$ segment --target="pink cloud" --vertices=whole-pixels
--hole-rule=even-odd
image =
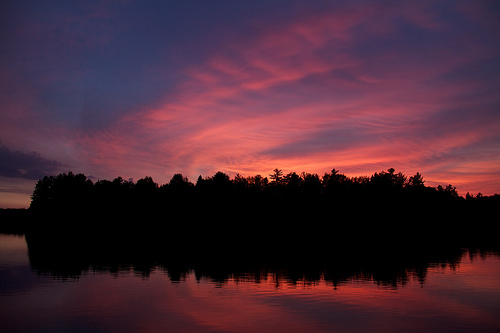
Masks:
[[[397,31],[392,10],[381,18],[389,24],[380,25],[376,6],[362,10],[316,15],[251,38],[244,43],[226,43],[204,63],[185,69],[187,79],[159,107],[140,109],[119,119],[116,124],[104,131],[80,136],[80,141],[90,165],[110,166],[110,170],[152,174],[164,181],[176,172],[183,172],[192,178],[203,172],[209,175],[218,170],[251,174],[266,174],[276,167],[292,171],[327,172],[333,167],[352,175],[367,174],[393,167],[409,173],[420,171],[431,183],[452,180],[457,186],[465,181],[464,190],[484,179],[482,185],[491,194],[499,190],[486,186],[486,174],[491,175],[498,162],[495,158],[465,163],[459,159],[442,161],[440,157],[480,141],[486,128],[492,129],[497,126],[497,119],[489,124],[479,121],[475,124],[454,117],[453,108],[476,107],[477,100],[456,101],[463,95],[481,88],[480,81],[449,81],[446,77],[465,64],[483,59],[492,53],[492,49],[470,40],[469,48],[458,53],[438,45],[422,50],[422,54],[414,54],[404,49],[374,45],[373,57],[356,50],[357,43],[365,43],[355,29],[361,25],[368,27],[372,37],[391,36]],[[439,32],[447,29],[426,6],[416,5],[403,11],[403,16],[416,26]],[[464,176],[451,177],[455,170],[468,168],[487,173],[470,180]]]

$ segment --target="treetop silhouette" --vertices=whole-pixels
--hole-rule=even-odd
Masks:
[[[268,178],[260,175],[244,177],[238,174],[233,178],[220,170],[212,176],[204,178],[200,175],[195,185],[186,177],[179,173],[174,174],[169,182],[160,186],[148,175],[134,183],[117,176],[113,181],[101,180],[94,183],[83,174],[64,173],[54,176],[46,176],[38,181],[31,197],[31,210],[62,208],[90,207],[97,205],[103,206],[103,202],[112,203],[114,207],[120,204],[133,204],[142,200],[160,204],[161,202],[178,196],[196,198],[203,194],[205,198],[213,194],[224,194],[247,197],[263,196],[268,199],[272,197],[284,197],[317,198],[343,200],[364,198],[365,201],[396,200],[406,197],[410,199],[425,199],[429,201],[444,200],[452,200],[465,201],[458,194],[455,187],[451,185],[432,187],[426,186],[423,176],[419,172],[409,177],[391,168],[386,171],[376,172],[371,176],[348,177],[335,168],[321,177],[317,174],[303,172],[299,173],[291,172],[285,175],[281,169],[275,168]],[[475,197],[468,194],[467,201],[482,200],[488,198],[479,194]]]

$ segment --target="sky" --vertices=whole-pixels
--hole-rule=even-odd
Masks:
[[[179,172],[193,181],[222,171],[230,175],[269,175],[273,169],[324,174],[334,168],[349,176],[369,175],[392,167],[408,176],[421,172],[428,186],[453,184],[460,195],[500,193],[500,3],[496,1],[258,1],[203,0],[161,1],[1,1],[0,5],[0,208],[28,207],[35,182],[44,176],[66,172],[83,173],[92,180],[151,177],[161,185]]]

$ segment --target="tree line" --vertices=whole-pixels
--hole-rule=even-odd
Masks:
[[[484,196],[479,192],[475,197],[467,193],[465,199],[457,194],[456,187],[451,185],[432,187],[426,186],[423,177],[419,172],[409,177],[391,168],[386,171],[376,172],[370,176],[348,177],[335,169],[321,176],[314,173],[300,173],[292,172],[285,174],[279,169],[274,169],[268,178],[258,175],[245,177],[238,174],[233,178],[220,171],[209,177],[204,178],[200,175],[195,184],[178,172],[169,181],[161,186],[148,176],[140,179],[135,183],[118,177],[113,180],[99,180],[94,182],[83,174],[63,173],[53,176],[46,176],[38,181],[31,197],[30,209],[35,210],[64,205],[116,204],[120,203],[135,204],[150,202],[158,203],[158,199],[184,198],[206,196],[222,197],[227,196],[256,197],[261,196],[290,198],[294,197],[311,198],[326,197],[338,199],[370,197],[374,199],[394,199],[402,196],[415,197],[428,197],[434,200],[479,201],[497,200],[498,195]]]
[[[245,177],[238,174],[232,178],[227,174],[220,171],[209,177],[199,176],[195,184],[179,173],[173,175],[169,182],[159,186],[149,175],[135,182],[118,177],[113,180],[99,180],[94,182],[83,174],[65,173],[54,176],[47,176],[37,182],[31,198],[30,210],[36,215],[44,214],[52,218],[70,216],[74,218],[101,219],[131,219],[171,221],[176,218],[196,220],[199,227],[201,221],[215,216],[225,227],[237,219],[241,221],[259,220],[272,221],[274,226],[286,220],[324,220],[333,221],[338,227],[342,227],[340,221],[345,220],[356,221],[357,225],[367,224],[376,217],[395,223],[403,218],[407,220],[422,219],[448,221],[455,219],[486,217],[500,202],[500,195],[485,196],[481,195],[460,197],[453,185],[432,187],[426,186],[423,177],[419,172],[409,177],[391,168],[386,171],[375,172],[372,176],[349,177],[334,169],[320,177],[317,173],[293,172],[285,174],[279,169],[275,169],[266,177],[259,175]]]
[[[56,254],[62,251],[82,257],[94,252],[96,258],[133,248],[133,255],[144,252],[174,253],[192,258],[226,256],[234,252],[238,258],[247,253],[249,257],[275,255],[278,261],[289,253],[296,259],[301,256],[306,259],[319,253],[329,256],[357,249],[385,248],[388,253],[404,249],[421,248],[434,244],[445,246],[466,247],[496,243],[500,225],[495,217],[500,203],[500,195],[460,197],[453,185],[429,187],[419,172],[409,177],[391,168],[369,176],[349,177],[335,169],[321,176],[311,173],[284,173],[278,168],[266,177],[260,175],[245,177],[238,174],[232,178],[220,171],[209,177],[198,177],[195,184],[181,174],[174,174],[167,184],[159,185],[149,176],[134,182],[121,179],[93,181],[82,174],[65,173],[40,179],[34,189],[29,210],[31,216],[26,234],[31,249],[46,248]]]

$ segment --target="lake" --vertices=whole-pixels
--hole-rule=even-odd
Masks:
[[[286,265],[223,265],[144,262],[84,264],[67,263],[72,269],[64,270],[64,262],[40,264],[28,248],[24,236],[0,234],[0,331],[5,332],[366,332],[500,332],[500,256],[491,252],[461,250],[448,257],[402,264],[387,262],[359,266],[354,262],[342,261],[342,264],[308,267],[290,267]]]

